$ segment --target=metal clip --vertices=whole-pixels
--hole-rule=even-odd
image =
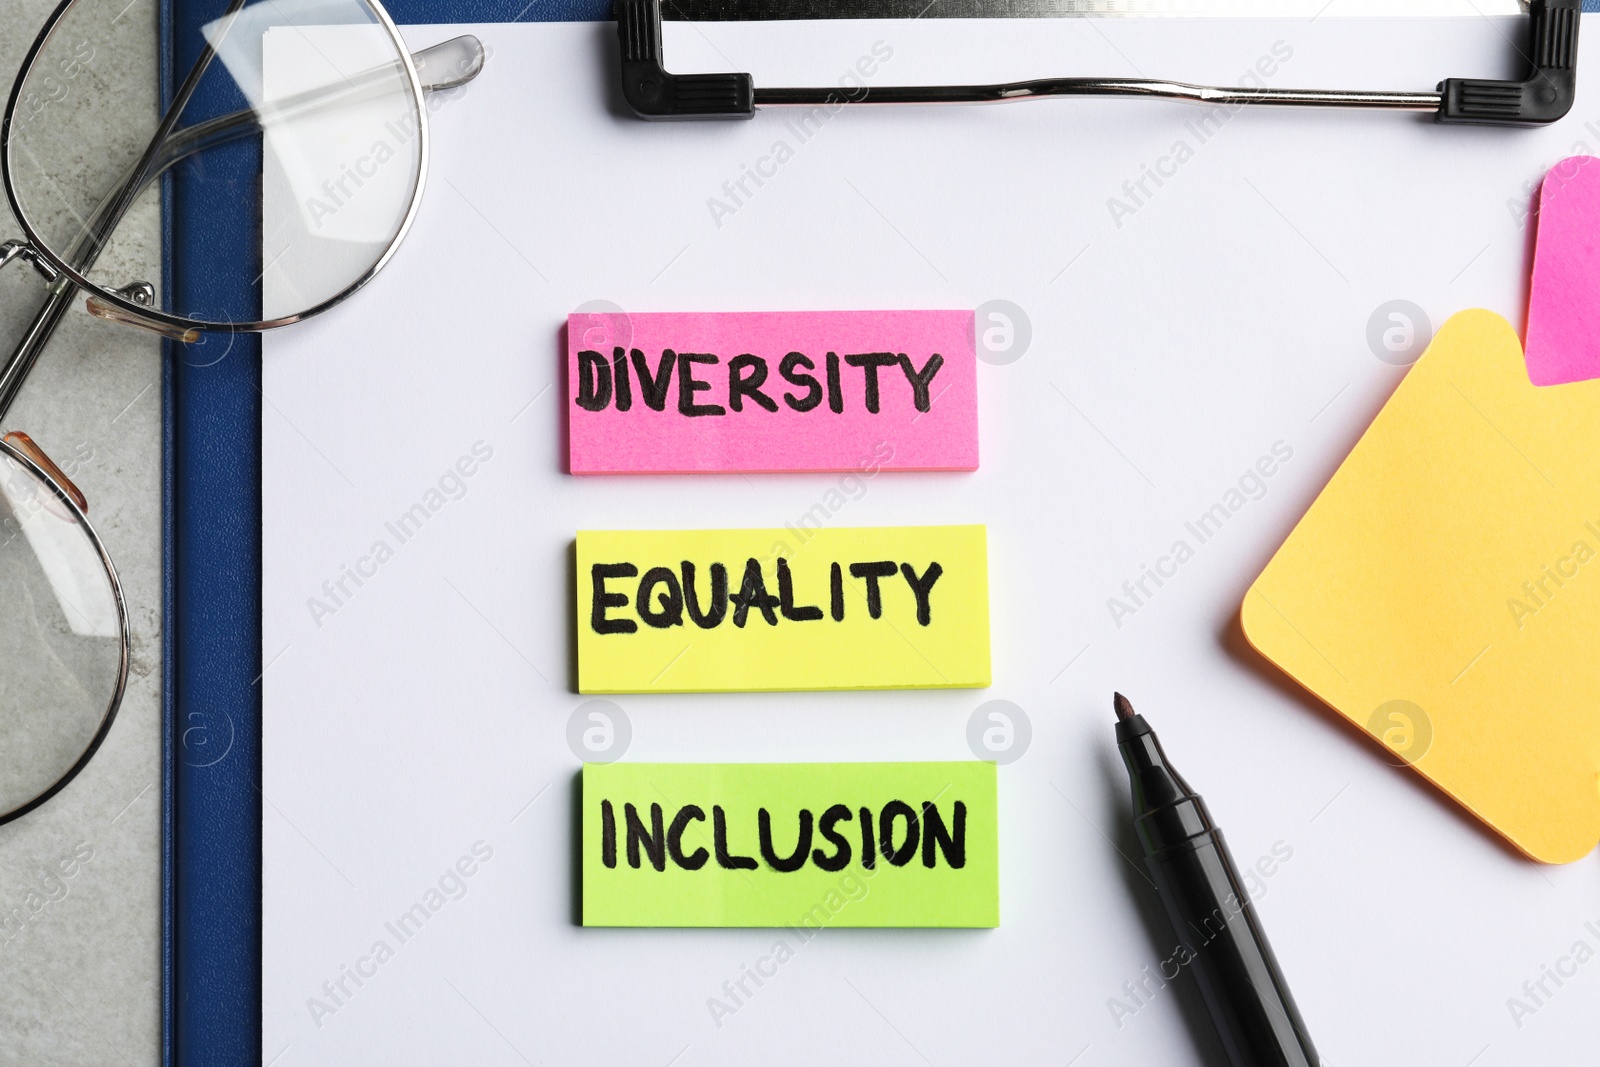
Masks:
[[[1205,86],[1149,79],[1062,78],[984,85],[873,88],[855,99],[830,88],[759,88],[743,73],[679,75],[666,71],[662,47],[660,0],[617,0],[617,15],[623,96],[638,116],[650,120],[749,117],[758,107],[881,104],[994,103],[1054,97],[1139,97],[1178,100],[1211,106],[1287,106],[1431,112],[1440,123],[1531,127],[1547,125],[1565,116],[1575,103],[1577,53],[1581,0],[1531,0],[1531,73],[1522,82],[1449,79],[1430,92],[1308,90]]]

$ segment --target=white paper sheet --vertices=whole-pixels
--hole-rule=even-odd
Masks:
[[[1109,701],[1114,687],[1129,693],[1219,818],[1241,865],[1257,870],[1258,908],[1319,1049],[1331,1064],[1531,1064],[1592,1058],[1600,962],[1573,963],[1577,943],[1600,950],[1594,857],[1560,870],[1531,865],[1244,650],[1233,623],[1244,591],[1403,375],[1369,346],[1395,300],[1413,301],[1434,321],[1479,304],[1521,321],[1530,237],[1521,215],[1544,168],[1575,150],[1600,150],[1600,49],[1586,48],[1577,110],[1542,132],[1441,128],[1415,116],[1265,111],[1214,117],[1187,105],[1124,101],[844,111],[805,127],[780,110],[743,122],[644,124],[612,100],[614,29],[609,24],[475,27],[492,54],[482,78],[436,111],[428,200],[401,254],[363,294],[321,319],[268,336],[264,387],[264,1061],[275,1064],[1168,1064],[1201,1062],[1203,1011],[1156,977],[1175,942],[1136,863]],[[994,688],[976,692],[622,698],[632,759],[696,761],[967,759],[973,714],[990,700],[1013,702],[1032,724],[1029,748],[1001,771],[1002,928],[995,931],[588,931],[575,926],[574,780],[570,544],[576,528],[783,526],[821,508],[832,525],[986,522],[991,546]],[[1024,309],[1032,342],[1019,359],[980,367],[982,469],[973,475],[573,478],[564,474],[560,330],[567,313],[597,299],[638,310],[972,307],[1002,299]],[[1275,85],[1420,89],[1444,77],[1510,74],[1513,22],[1476,20],[873,22],[667,26],[668,61],[676,70],[749,69],[761,84],[835,82],[878,48],[877,84],[1105,73],[1229,81],[1254,68]],[[1248,502],[1203,544],[1185,525],[1237,488]],[[1143,575],[1182,540],[1194,554],[1158,587]],[[403,538],[391,524],[420,502],[430,517]],[[1291,455],[1258,482],[1249,473],[1273,450]],[[418,47],[461,29],[409,28]]]

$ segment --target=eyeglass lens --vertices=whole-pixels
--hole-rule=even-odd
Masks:
[[[72,774],[99,741],[123,676],[123,619],[107,566],[90,534],[54,488],[17,460],[0,452],[0,821],[20,811]]]
[[[178,60],[180,76],[211,47],[215,51],[156,151],[150,151],[164,120],[132,50],[148,50],[148,37],[121,17],[127,0],[78,0],[63,14],[21,82],[6,157],[17,205],[42,245],[83,274],[100,293],[148,282],[153,306],[198,325],[233,325],[297,317],[336,300],[367,278],[391,251],[408,222],[423,176],[422,104],[401,60],[402,49],[367,0],[263,0],[216,19]],[[175,285],[167,292],[149,270],[151,222],[159,217],[163,173],[172,175],[171,191],[180,217],[208,218],[206,247],[182,248],[190,235],[174,231],[173,270],[205,270],[219,255],[246,259],[259,283],[234,287]],[[110,98],[149,98],[149,106],[114,108],[118,122],[106,119]]]

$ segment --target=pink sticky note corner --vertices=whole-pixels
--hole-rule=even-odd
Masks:
[[[1580,155],[1563,161],[1551,170],[1542,184],[1536,250],[1526,340],[1526,360],[1530,381],[1539,386],[1559,385],[1600,378],[1600,159]]]

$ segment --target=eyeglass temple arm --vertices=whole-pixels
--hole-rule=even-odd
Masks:
[[[993,103],[1053,97],[1141,97],[1179,100],[1214,106],[1274,105],[1434,112],[1441,123],[1517,126],[1544,126],[1565,116],[1575,102],[1577,49],[1582,0],[1533,0],[1531,10],[1531,73],[1523,82],[1449,79],[1432,92],[1380,92],[1212,87],[1148,79],[1065,78],[982,85],[867,88],[854,100],[838,88],[756,88],[750,75],[740,73],[677,75],[666,71],[662,49],[660,0],[617,0],[616,12],[622,59],[621,72],[623,97],[638,116],[650,120],[749,117],[758,107],[889,104]]]
[[[278,123],[289,122],[335,107],[357,103],[391,90],[397,64],[379,66],[352,76],[336,87],[320,87],[254,108],[246,108],[175,131],[167,140],[139,188],[140,193],[173,166],[192,155],[256,133]],[[411,54],[425,93],[439,92],[461,87],[479,75],[487,57],[481,41],[472,35],[463,35]],[[98,206],[69,253],[74,261],[89,247],[101,245],[115,226],[109,219],[120,189],[133,179],[135,168],[127,170],[113,192]]]
[[[337,87],[322,87],[253,108],[246,108],[177,130],[166,140],[137,191],[134,198],[170,168],[194,154],[264,130],[274,124],[291,121],[329,109],[361,102],[392,88],[392,79],[397,65],[384,65],[356,74]],[[486,52],[477,37],[465,34],[412,54],[425,93],[443,91],[466,85],[482,71]],[[95,211],[69,253],[75,261],[91,246],[97,247],[105,241],[115,224],[109,220],[120,190],[133,180],[136,168],[130,167],[113,191]]]
[[[191,154],[255,133],[275,124],[292,121],[330,108],[357,103],[392,91],[396,64],[377,67],[353,76],[337,87],[321,87],[253,108],[244,109],[176,131],[164,146],[152,179]],[[425,93],[435,93],[460,87],[475,79],[484,67],[486,52],[480,40],[473,35],[463,35],[411,54]]]
[[[66,257],[80,270],[90,266],[127,209],[117,210],[119,203],[131,204],[147,187],[173,166],[195,153],[256,133],[274,122],[293,120],[326,108],[357,102],[392,77],[394,67],[385,65],[356,75],[336,89],[320,88],[293,96],[256,110],[247,108],[178,130],[166,137],[147,168],[140,161],[126,171],[119,182],[94,211]],[[37,359],[69,307],[76,289],[68,278],[50,278],[55,287],[0,372],[0,421],[4,418]],[[462,35],[411,55],[426,93],[449,90],[467,84],[482,71],[487,53],[475,36]],[[0,266],[23,253],[21,245],[14,249],[8,244]],[[136,184],[133,196],[124,198],[127,189]]]

